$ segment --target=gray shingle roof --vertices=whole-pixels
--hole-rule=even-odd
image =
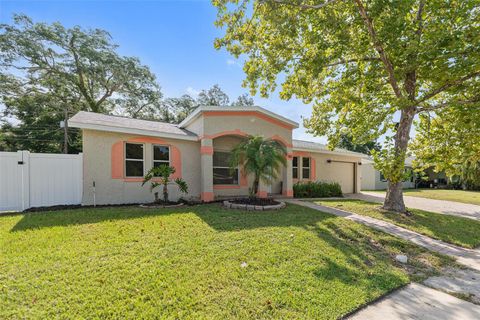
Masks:
[[[333,149],[335,150],[330,150],[326,145],[319,143],[301,140],[294,140],[296,139],[292,140],[293,148],[294,149],[304,149],[311,150],[328,153],[332,153],[339,154],[355,156],[364,158],[368,157],[368,156],[364,154],[351,151],[345,149],[337,148]]]
[[[90,126],[95,126],[108,127],[116,130],[113,131],[119,131],[123,129],[131,129],[155,133],[162,133],[175,136],[189,138],[197,137],[196,134],[184,129],[180,128],[176,125],[164,122],[154,121],[135,119],[118,116],[107,115],[98,113],[81,111],[68,120],[72,127],[86,128]]]

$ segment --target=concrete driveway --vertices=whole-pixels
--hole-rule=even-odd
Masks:
[[[450,201],[429,199],[409,196],[404,196],[405,205],[410,208],[418,209],[428,211],[451,215],[459,216],[480,221],[480,206],[471,204],[468,204]],[[358,194],[349,194],[345,197],[380,203],[384,202],[385,192],[370,192],[364,191]]]

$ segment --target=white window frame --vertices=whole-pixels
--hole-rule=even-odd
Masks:
[[[301,157],[295,156],[292,158],[292,178],[295,179],[299,179],[299,161]],[[294,169],[297,169],[297,177],[294,177],[293,173]],[[297,166],[295,166],[293,165],[294,161],[293,160],[295,158],[297,158]]]
[[[129,142],[125,142],[124,145],[124,177],[129,178],[135,178],[144,177],[145,173],[145,144],[143,143]],[[127,176],[127,161],[135,161],[142,162],[143,164],[143,172],[142,176]],[[126,152],[127,153],[126,148],[127,150],[127,144],[132,144],[141,145],[143,146],[142,151],[143,149],[142,159],[133,159],[127,158]]]
[[[237,167],[237,184],[215,184],[213,181],[213,185],[218,186],[239,186],[240,184],[240,169],[238,165]],[[213,163],[213,154],[212,157],[212,175],[213,173],[215,168],[222,169],[230,169],[230,167],[228,165],[227,167],[221,166],[215,166]],[[231,150],[214,150],[214,154],[215,152],[222,153],[231,153]]]
[[[305,179],[310,180],[311,178],[311,161],[312,163],[311,157],[302,157],[302,179]],[[309,174],[308,177],[303,177],[304,169],[308,169]],[[303,159],[308,159],[308,165],[306,168],[304,165]]]
[[[169,167],[170,166],[171,160],[171,149],[169,145],[152,144],[152,168],[155,167],[155,163],[167,163]],[[156,147],[164,147],[168,148],[168,159],[170,160],[155,160],[154,155],[154,148]]]

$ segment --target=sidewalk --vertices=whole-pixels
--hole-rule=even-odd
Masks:
[[[404,202],[407,207],[416,209],[461,217],[472,219],[480,221],[480,206],[476,205],[450,201],[422,198],[409,196],[404,194]],[[346,195],[347,198],[363,200],[373,202],[384,203],[385,193],[361,191],[363,192],[356,194],[350,194]]]
[[[456,319],[469,320],[480,319],[480,307],[469,302],[457,298],[453,296],[424,286],[416,283],[412,283],[404,288],[395,292],[357,312],[347,318],[353,320],[383,320],[387,319],[392,320],[418,319],[427,320],[451,320]]]
[[[476,279],[477,273],[473,271],[465,271],[465,275],[459,276],[455,274],[429,278],[423,282],[435,289],[417,283],[413,283],[354,313],[347,319],[362,320],[403,320],[407,319],[444,320],[456,319],[471,320],[480,319],[480,306],[438,290],[448,291],[455,293],[462,293],[466,288],[468,292],[477,293]],[[322,206],[311,202],[292,199],[283,199],[283,201],[328,213],[354,221],[371,227],[412,242],[430,250],[454,257],[458,262],[480,272],[480,250],[474,250],[459,247],[439,241],[381,220],[329,207]]]
[[[433,251],[454,257],[458,262],[475,270],[480,271],[480,250],[463,248],[440,241],[420,234],[395,225],[391,223],[373,218],[356,214],[349,212],[304,201],[292,199],[284,199],[284,201],[290,203],[310,208],[345,218],[374,228],[401,238]]]

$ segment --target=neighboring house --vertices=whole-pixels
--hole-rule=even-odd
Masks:
[[[374,168],[373,161],[370,159],[364,159],[362,162],[361,190],[386,190],[388,186],[388,183],[382,173]],[[403,181],[403,188],[406,189],[411,188],[415,188],[415,176],[413,173],[412,164],[413,166],[413,158],[407,158],[405,161],[405,167],[410,170],[410,174],[409,178]]]
[[[287,163],[278,179],[270,185],[261,184],[258,196],[265,197],[269,194],[281,194],[287,197],[293,197],[293,184],[298,181],[319,180],[339,182],[344,193],[354,193],[360,191],[360,166],[363,155],[345,150],[330,151],[324,145],[292,139],[292,131],[299,127],[297,123],[260,107],[199,107],[179,125],[85,112],[79,112],[69,120],[69,127],[82,128],[84,173],[83,182],[83,204],[88,205],[94,202],[94,182],[96,204],[140,203],[152,201],[153,197],[147,186],[141,186],[143,176],[151,167],[166,164],[175,167],[176,171],[172,178],[181,177],[188,183],[189,192],[186,198],[196,198],[208,202],[227,196],[248,196],[252,177],[243,175],[240,168],[232,172],[228,167],[231,149],[248,135],[261,135],[267,138],[272,138],[285,146],[287,150]],[[170,185],[169,190],[172,199],[177,199],[182,196],[175,185]]]

